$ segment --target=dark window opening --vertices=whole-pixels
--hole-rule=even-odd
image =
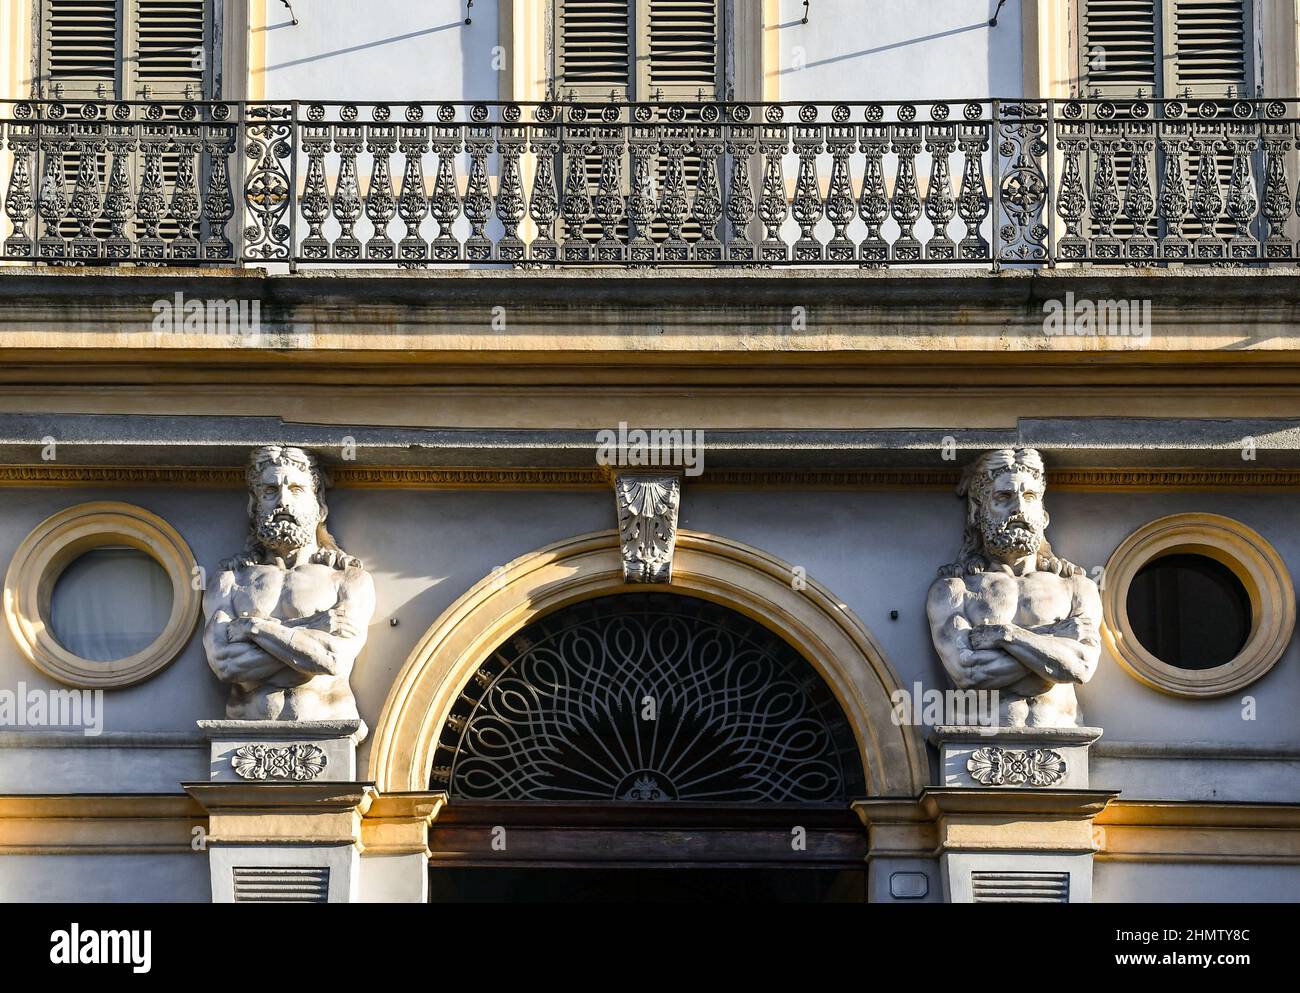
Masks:
[[[1131,582],[1126,603],[1130,626],[1142,646],[1166,664],[1184,669],[1197,670],[1209,669],[1230,663],[1247,643],[1252,619],[1249,594],[1230,568],[1204,555],[1183,553],[1164,556],[1144,565]]]

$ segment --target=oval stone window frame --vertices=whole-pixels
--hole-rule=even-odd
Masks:
[[[150,678],[177,658],[190,640],[200,615],[202,592],[192,586],[197,565],[189,546],[177,531],[162,518],[138,506],[120,502],[100,501],[70,507],[46,519],[22,541],[12,559],[4,582],[4,611],[7,625],[20,650],[35,667],[60,682],[83,688],[112,688],[128,686]],[[166,571],[172,587],[172,602],[168,621],[156,639],[142,651],[122,659],[106,662],[84,659],[69,651],[55,639],[49,622],[51,600],[55,584],[68,566],[87,551],[107,546],[130,546],[150,556]]]
[[[1106,563],[1102,593],[1105,641],[1119,664],[1142,683],[1165,694],[1186,698],[1211,698],[1231,694],[1259,680],[1280,660],[1290,643],[1295,626],[1296,606],[1293,584],[1283,561],[1269,542],[1251,528],[1224,515],[1185,513],[1166,516],[1141,526],[1121,542]],[[1160,660],[1140,643],[1128,619],[1127,602],[1131,583],[1142,567],[1159,558],[1180,553],[1206,556],[1230,569],[1249,596],[1251,615],[1248,639],[1235,658],[1221,666],[1199,670],[1182,669]]]

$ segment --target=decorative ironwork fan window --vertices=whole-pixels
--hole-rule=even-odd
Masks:
[[[704,600],[659,593],[610,596],[574,605],[537,620],[500,647],[463,692],[444,728],[438,754],[450,764],[434,766],[433,785],[461,799],[596,802],[831,803],[864,793],[864,778],[854,735],[836,701],[814,670],[796,651],[749,618]]]

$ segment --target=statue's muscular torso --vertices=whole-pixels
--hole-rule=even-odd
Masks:
[[[337,615],[348,613],[349,601],[365,599],[360,588],[370,586],[369,576],[357,568],[341,570],[319,563],[305,563],[289,569],[266,565],[248,565],[222,573],[219,579],[224,604],[231,618],[248,617],[274,618],[293,628],[338,633]],[[232,719],[264,719],[297,720],[355,718],[358,713],[349,688],[350,662],[338,672],[313,674],[302,672],[270,655],[266,650],[248,641],[247,652],[277,666],[270,675],[233,682],[227,715]],[[366,616],[356,617],[363,638],[369,611],[361,610]]]
[[[1005,650],[973,649],[969,639],[972,629],[988,625],[1008,625],[1075,640],[1087,638],[1093,601],[1097,600],[1096,587],[1085,575],[1063,577],[1051,571],[1034,571],[1021,575],[996,569],[952,579],[939,579],[932,588],[928,608],[936,644],[946,669],[958,686],[985,689],[996,688],[1000,695],[1001,722],[1008,725],[1067,726],[1077,723],[1078,707],[1072,678],[1056,682],[1023,666],[1023,674],[1009,682],[998,680],[988,686],[961,663],[967,652],[983,657],[994,651],[1005,660],[1009,658]]]

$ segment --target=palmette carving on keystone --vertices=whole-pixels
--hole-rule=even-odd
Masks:
[[[1080,567],[1055,556],[1045,536],[1049,518],[1044,506],[1045,472],[1040,454],[1032,449],[1004,449],[985,453],[967,468],[956,492],[968,502],[962,548],[956,561],[942,568],[928,595],[927,610],[934,645],[948,675],[959,690],[999,691],[999,725],[1013,727],[1077,727],[1082,721],[1074,687],[1091,679],[1099,659],[1102,609],[1097,586]]]
[[[343,552],[326,528],[325,477],[315,458],[300,449],[268,445],[253,452],[247,467],[249,534],[242,552],[224,562],[206,591],[204,645],[210,667],[220,680],[231,685],[225,716],[234,720],[360,720],[349,682],[350,673],[365,642],[375,603],[374,581],[359,561]]]

